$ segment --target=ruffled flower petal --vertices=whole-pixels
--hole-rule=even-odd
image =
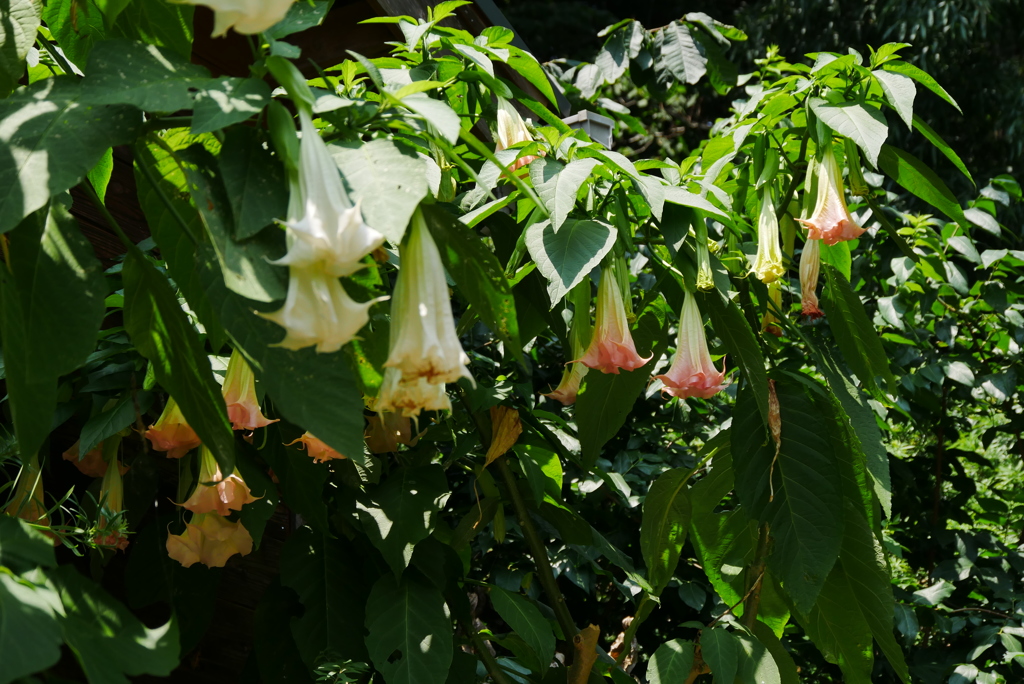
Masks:
[[[697,397],[707,399],[726,387],[724,380],[724,369],[720,372],[716,369],[708,351],[703,322],[694,297],[688,292],[681,312],[677,337],[677,349],[671,367],[666,374],[655,376],[664,383],[663,393],[682,398]]]
[[[154,450],[167,452],[168,458],[181,458],[192,449],[200,445],[201,441],[193,429],[189,426],[174,399],[169,397],[163,412],[156,423],[150,426],[145,435],[150,441]]]
[[[589,346],[583,356],[573,361],[604,373],[619,374],[620,369],[632,371],[645,365],[652,357],[643,358],[637,352],[630,331],[621,292],[612,267],[603,268],[598,292],[595,327]]]
[[[846,205],[842,174],[835,159],[831,142],[824,145],[823,158],[817,168],[817,200],[812,216],[807,219],[797,219],[809,229],[809,239],[822,240],[829,246],[858,237],[866,231],[854,221]]]
[[[346,457],[307,431],[300,437],[284,445],[290,446],[296,443],[300,443],[314,461],[320,463],[338,459],[344,459]]]
[[[217,463],[209,449],[204,446],[201,450],[200,474],[195,489],[183,506],[197,514],[216,512],[221,515],[229,515],[231,510],[240,511],[243,505],[254,502],[258,499],[252,495],[248,487],[237,470],[227,477],[223,476]]]
[[[228,365],[222,390],[227,407],[228,417],[235,430],[252,431],[278,421],[268,419],[262,415],[256,393],[254,372],[236,348],[232,353]]]

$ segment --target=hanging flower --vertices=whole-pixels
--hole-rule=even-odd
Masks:
[[[575,403],[582,380],[590,369],[582,363],[578,362],[571,362],[564,370],[560,383],[552,392],[542,395],[558,401],[564,406],[568,406]]]
[[[216,513],[193,514],[182,535],[169,535],[166,544],[167,554],[187,568],[197,562],[212,567],[223,567],[229,558],[235,554],[248,555],[252,550],[253,542],[250,534],[241,522],[232,522]]]
[[[707,232],[707,225],[703,219],[698,219],[695,229],[695,249],[697,261],[697,272],[696,285],[699,290],[710,290],[715,288],[712,269],[710,259],[710,250],[711,242],[708,237]]]
[[[289,447],[298,441],[315,462],[325,462],[336,459],[342,459],[347,458],[307,431],[302,436],[291,442],[284,445]]]
[[[575,287],[570,294],[569,298],[573,306],[573,315],[569,335],[571,359],[577,359],[584,355],[586,348],[590,343],[593,333],[590,315],[591,288],[589,278]],[[570,361],[565,365],[559,385],[552,392],[543,395],[560,402],[564,407],[575,403],[583,379],[589,371],[588,367],[579,362]]]
[[[363,267],[362,259],[383,244],[384,236],[364,223],[358,206],[349,208],[345,204],[345,192],[337,169],[306,108],[300,105],[299,114],[302,130],[297,179],[292,185],[287,226],[288,253],[275,264],[290,266],[289,287],[284,306],[278,311],[262,315],[286,329],[287,335],[278,345],[295,351],[313,345],[321,353],[335,352],[352,339],[369,320],[368,309],[375,301],[357,303],[345,291],[337,278],[353,274]]]
[[[758,222],[758,247],[753,269],[755,276],[764,283],[768,284],[773,282],[785,273],[779,238],[779,225],[774,204],[772,200],[770,188],[766,187],[764,191]]]
[[[655,376],[663,382],[665,386],[662,391],[673,396],[684,398],[693,397],[708,398],[725,388],[724,371],[719,372],[715,367],[708,351],[703,322],[694,297],[691,293],[687,292],[681,312],[677,336],[677,349],[671,367],[666,374]]]
[[[195,513],[205,513],[215,511],[221,515],[228,515],[231,510],[240,511],[243,505],[254,502],[258,499],[252,496],[248,487],[236,469],[232,474],[225,478],[211,451],[203,445],[200,452],[200,471],[195,490],[183,506]]]
[[[168,397],[165,407],[156,424],[150,426],[145,435],[150,441],[154,450],[167,452],[168,458],[180,458],[192,449],[200,445],[201,441],[193,429],[189,426],[176,403],[172,397]]]
[[[777,314],[782,312],[781,283],[777,281],[768,284],[768,292],[769,300],[767,304],[766,312],[762,320],[762,331],[773,335],[777,337],[781,337],[782,331],[778,324],[780,321]]]
[[[24,463],[17,481],[17,486],[13,497],[5,510],[6,515],[21,518],[27,522],[44,526],[49,525],[43,494],[42,476],[37,455],[33,455],[28,461]]]
[[[114,467],[108,467],[100,487],[100,513],[97,527],[93,540],[97,546],[115,549],[124,550],[128,546],[127,523],[122,514],[123,510],[123,485],[119,460],[116,453],[113,458]]]
[[[451,406],[443,385],[462,378],[473,379],[467,367],[469,360],[459,343],[440,254],[421,213],[418,209],[413,217],[406,244],[401,248],[402,267],[395,285],[391,321],[389,353],[377,405],[379,411],[401,412],[405,416],[417,416],[421,410],[449,410]]]
[[[605,373],[619,374],[620,369],[631,371],[644,366],[652,357],[643,358],[637,353],[630,331],[621,292],[613,268],[607,265],[602,271],[597,300],[595,328],[592,338],[584,355],[573,361]]]
[[[252,431],[278,421],[265,418],[262,414],[256,395],[254,374],[251,368],[236,348],[232,353],[228,365],[222,390],[227,407],[228,417],[235,430],[241,430]]]
[[[181,0],[173,0],[186,4],[203,5],[213,10],[215,14],[213,37],[223,36],[231,27],[239,34],[256,34],[265,31],[283,19],[295,0],[205,0],[201,1]]]
[[[820,264],[820,241],[813,239],[808,239],[805,243],[801,256],[799,267],[801,288],[802,314],[813,320],[825,315],[819,307],[819,303],[816,293]]]
[[[84,456],[80,458],[80,441],[76,441],[69,449],[62,454],[63,459],[70,462],[85,475],[95,478],[104,476],[109,466],[103,457],[103,441]],[[123,475],[130,468],[119,463],[120,474]]]
[[[497,136],[496,147],[497,151],[508,149],[517,144],[525,142],[532,142],[533,138],[526,124],[519,113],[509,101],[499,96],[497,111]],[[534,155],[527,155],[519,158],[511,165],[510,170],[514,171],[528,164],[538,157]]]
[[[829,246],[859,237],[865,230],[852,219],[846,204],[842,175],[834,156],[830,140],[824,146],[823,158],[817,166],[817,200],[812,216],[808,219],[797,219],[809,229],[809,239],[816,240],[821,239]]]

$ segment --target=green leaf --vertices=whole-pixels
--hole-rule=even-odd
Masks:
[[[3,663],[0,673],[0,684],[6,684],[50,667],[61,658],[61,630],[57,618],[63,612],[57,594],[49,587],[0,572],[0,659]]]
[[[16,571],[27,571],[39,566],[46,567],[56,567],[56,562],[52,540],[40,531],[19,518],[5,515],[0,517],[0,565],[8,567]]]
[[[753,637],[738,630],[734,635],[738,641],[741,655],[738,661],[738,672],[737,681],[758,684],[782,684],[782,679],[779,668],[774,659],[763,644]]]
[[[614,83],[623,75],[629,64],[629,57],[626,44],[626,32],[620,31],[614,33],[606,41],[604,45],[595,58],[594,62],[601,72],[606,83]]]
[[[822,243],[820,247],[820,262],[830,264],[836,268],[848,281],[851,277],[852,269],[852,257],[848,242],[844,241],[833,245],[829,245]]]
[[[676,468],[662,473],[651,487],[644,501],[640,537],[641,548],[648,571],[647,578],[659,596],[674,574],[690,525],[691,507],[685,481],[692,471],[686,468]]]
[[[822,98],[810,98],[810,108],[820,120],[836,132],[853,140],[864,152],[871,165],[877,168],[879,163],[879,153],[888,135],[888,126],[882,113],[874,107],[862,102],[846,102],[839,104],[831,104]]]
[[[898,73],[882,70],[874,70],[872,74],[881,87],[886,98],[909,128],[913,128],[913,105],[916,94],[916,86],[911,78]]]
[[[542,673],[546,671],[554,656],[555,648],[555,637],[550,625],[541,612],[533,603],[519,594],[506,591],[498,587],[492,587],[489,594],[495,609],[501,617],[513,630],[517,635],[523,639],[533,652],[540,669],[534,672]]]
[[[292,4],[284,18],[262,33],[269,39],[278,40],[321,24],[333,3],[329,0],[314,0],[310,2],[296,2]]]
[[[258,666],[258,680],[263,684],[312,684],[311,667],[303,662],[297,643],[291,634],[284,630],[284,626],[302,612],[303,607],[297,602],[295,592],[282,586],[280,578],[275,575],[261,597],[252,616],[252,654]],[[245,667],[246,675],[251,671],[251,667]]]
[[[166,49],[187,60],[191,58],[193,42],[193,21],[194,7],[189,5],[166,2],[166,0],[131,0],[120,15],[113,28],[112,35],[118,35],[131,39],[138,39],[145,43]]]
[[[778,671],[780,684],[801,684],[797,668],[792,657],[770,628],[764,623],[756,620],[751,631],[760,643],[771,654]]]
[[[961,206],[956,197],[932,169],[919,159],[907,152],[888,145],[883,145],[877,167],[911,193],[934,207],[950,218],[966,228],[968,224]]]
[[[844,358],[866,389],[876,392],[875,376],[881,376],[892,394],[896,391],[896,380],[889,367],[888,357],[859,297],[852,289],[848,281],[829,264],[822,264],[826,282],[822,299],[822,305],[838,346]]]
[[[612,438],[625,423],[637,399],[648,383],[652,369],[667,345],[666,316],[662,309],[651,307],[644,312],[632,333],[633,339],[639,355],[651,354],[651,360],[645,365],[633,371],[623,371],[618,374],[608,374],[592,371],[588,373],[576,403],[576,419],[579,431],[582,461],[586,469],[592,468],[606,442]]]
[[[440,100],[434,99],[424,94],[416,94],[408,96],[396,101],[420,116],[435,128],[437,132],[451,144],[457,144],[461,128],[461,121],[458,115],[448,104]]]
[[[112,175],[114,166],[112,148],[108,148],[97,163],[90,170],[87,174],[88,181],[90,182],[101,200],[105,199],[106,191]]]
[[[37,31],[41,22],[41,4],[31,0],[0,0],[0,16],[3,20],[0,24],[0,97],[5,97],[14,90],[25,71],[25,60],[30,48],[34,45]]]
[[[694,208],[723,219],[727,222],[731,223],[731,219],[728,215],[705,198],[679,187],[671,186],[666,186],[664,189],[666,202]]]
[[[416,544],[430,535],[434,528],[438,513],[442,510],[450,494],[444,471],[440,466],[433,465],[405,467],[391,473],[382,484],[368,488],[366,494],[357,500],[356,507],[359,518],[369,539],[382,554],[397,578],[401,576],[411,559]]]
[[[452,628],[442,593],[422,580],[414,573],[406,573],[400,583],[390,574],[383,575],[372,588],[366,606],[366,626],[369,632],[365,639],[371,659],[388,684],[445,684],[452,657]]]
[[[193,134],[215,131],[236,123],[244,121],[258,114],[270,99],[270,88],[263,80],[255,78],[241,78],[223,77],[214,79],[210,83],[199,88],[196,94],[191,129]]]
[[[128,143],[134,139],[142,122],[139,113],[128,106],[89,106],[81,103],[81,79],[71,76],[43,79],[0,101],[0,127],[11,132],[0,140],[0,193],[0,234],[10,230],[29,214],[44,206],[49,198],[78,184],[112,146]]]
[[[962,110],[952,97],[936,82],[934,78],[924,71],[913,65],[903,61],[892,61],[884,63],[882,69],[909,77],[917,81],[957,109],[962,115]]]
[[[154,45],[120,39],[114,39],[97,44],[90,53],[87,74],[82,86],[82,101],[91,105],[128,104],[147,111],[168,113],[183,109],[192,109],[192,89],[209,87],[215,83],[205,68],[195,65],[167,50],[163,50]]]
[[[703,310],[708,312],[715,331],[725,344],[731,355],[733,362],[739,365],[747,379],[752,385],[758,409],[764,424],[768,425],[768,379],[761,349],[749,324],[736,303],[726,299],[716,292],[697,296]]]
[[[277,486],[268,474],[263,460],[259,458],[259,453],[253,445],[243,442],[239,445],[239,452],[236,459],[236,467],[256,500],[243,506],[239,519],[253,539],[254,548],[259,549],[267,523],[276,511],[279,499]]]
[[[616,228],[602,221],[567,219],[556,231],[548,221],[532,224],[525,232],[525,242],[531,256],[548,282],[548,294],[553,308],[573,287],[583,281],[611,250],[617,235]]]
[[[229,200],[234,221],[234,239],[245,240],[254,236],[275,220],[285,216],[288,200],[288,186],[281,160],[264,147],[262,136],[255,128],[235,126],[226,131],[218,163],[221,178]]]
[[[60,622],[64,639],[76,657],[89,681],[116,684],[128,684],[128,676],[144,675],[167,676],[179,665],[178,621],[173,617],[162,626],[151,629],[146,627],[122,604],[97,585],[83,576],[73,566],[62,566],[48,574],[58,589],[65,616]]]
[[[683,23],[676,21],[666,26],[662,33],[661,59],[669,72],[678,79],[689,84],[696,84],[706,72],[707,61],[702,45],[695,41],[688,27]]]
[[[324,531],[329,528],[328,515],[324,494],[324,487],[329,473],[323,464],[316,463],[305,450],[296,446],[286,446],[299,438],[301,433],[290,426],[282,426],[278,423],[267,427],[267,447],[261,450],[261,454],[278,477],[281,483],[280,488],[282,498],[285,504],[303,517],[304,521],[318,531]],[[342,359],[336,357],[335,362],[344,365]]]
[[[90,418],[82,428],[79,445],[79,453],[83,455],[88,453],[105,439],[115,434],[135,422],[135,403],[131,393],[125,393],[113,407]]]
[[[234,468],[234,440],[220,386],[216,382],[207,356],[192,326],[167,281],[137,249],[133,247],[125,258],[123,270],[125,297],[125,327],[140,354],[150,361],[157,380],[175,399],[187,421],[205,445],[210,448],[223,472],[232,472]]]
[[[281,583],[295,591],[304,607],[302,615],[291,619],[291,631],[303,660],[312,669],[319,655],[326,650],[335,651],[344,658],[360,661],[366,659],[367,655],[363,641],[364,604],[367,589],[358,564],[351,561],[355,550],[343,537],[336,539],[303,526],[289,537],[281,553]]]
[[[505,345],[506,353],[510,352],[521,362],[525,362],[519,332],[519,327],[512,290],[495,255],[474,232],[441,208],[427,205],[422,208],[424,218],[438,247],[446,269],[460,287],[460,291],[483,321]]]
[[[965,165],[961,159],[945,141],[923,120],[918,116],[915,115],[913,119],[913,126],[943,154],[974,184],[973,178]]]
[[[740,644],[738,638],[723,628],[718,629],[706,629],[701,633],[700,642],[703,657],[712,672],[714,684],[734,684],[741,654]]]
[[[559,162],[545,158],[539,158],[529,165],[530,176],[540,198],[551,214],[551,227],[556,231],[560,228],[575,205],[578,192],[593,170],[600,162],[594,158],[577,159],[564,166]]]
[[[353,200],[358,202],[365,222],[396,244],[400,242],[416,208],[429,193],[424,167],[425,161],[421,159],[408,147],[389,140],[379,139],[368,143],[334,144],[329,147]]]
[[[507,64],[515,70],[540,91],[558,111],[559,105],[555,93],[547,76],[540,64],[533,55],[510,44],[507,48],[511,53]]]
[[[802,383],[788,377],[775,381],[781,412],[781,447],[776,460],[776,448],[753,405],[749,388],[740,389],[731,434],[737,496],[750,513],[768,523],[774,544],[767,563],[799,611],[806,613],[812,606],[839,554],[843,520],[842,485],[836,457],[829,440],[829,426]]]
[[[693,642],[675,639],[663,644],[656,650],[648,664],[647,675],[650,684],[675,684],[686,680],[692,667],[694,656],[694,646]]]
[[[21,455],[27,458],[38,451],[49,433],[57,402],[58,378],[77,369],[93,352],[104,314],[107,284],[90,245],[79,231],[77,223],[62,205],[54,204],[32,214],[10,233],[8,266],[0,269],[0,329],[11,412]]]

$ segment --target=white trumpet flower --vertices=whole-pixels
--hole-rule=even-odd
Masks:
[[[261,315],[286,329],[287,336],[275,346],[296,350],[315,345],[318,352],[327,353],[338,351],[342,346],[354,338],[358,332],[369,320],[369,308],[376,300],[360,303],[354,301],[346,292],[337,277],[314,270],[301,269],[293,267],[290,271],[288,294],[283,308],[275,312]]]
[[[765,187],[758,223],[758,247],[753,268],[753,272],[758,279],[767,284],[773,282],[785,273],[785,268],[780,247],[779,234],[779,224],[776,214],[776,209],[772,200],[770,188]]]
[[[185,0],[176,0],[185,4],[194,4],[206,6],[215,11],[215,19],[212,37],[223,36],[231,27],[240,34],[255,34],[265,31],[283,19],[295,0],[205,0],[201,2],[189,2]]]

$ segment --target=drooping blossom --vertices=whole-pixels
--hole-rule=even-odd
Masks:
[[[222,390],[227,407],[228,417],[235,430],[252,431],[278,421],[268,419],[262,415],[256,394],[254,373],[249,365],[236,348],[230,357]]]
[[[253,497],[248,487],[236,469],[230,476],[224,477],[212,453],[207,447],[203,446],[200,451],[200,470],[195,489],[183,506],[195,513],[217,512],[221,515],[229,515],[231,510],[240,511],[243,505],[254,502],[257,498]]]
[[[189,426],[175,401],[172,397],[168,397],[167,403],[157,422],[149,427],[145,435],[150,441],[154,450],[167,452],[168,458],[181,458],[192,449],[200,445],[201,441],[193,429]]]
[[[370,452],[375,454],[397,452],[400,444],[414,446],[418,441],[418,435],[414,434],[411,419],[398,413],[388,412],[379,412],[367,418],[368,425],[364,433],[365,442]]]
[[[758,222],[757,238],[758,242],[755,260],[752,271],[758,279],[767,284],[771,283],[784,274],[785,270],[779,238],[779,224],[770,188],[765,187]]]
[[[519,143],[532,142],[533,138],[525,122],[519,113],[509,101],[499,96],[497,111],[497,134],[496,147],[498,151],[508,149]],[[528,164],[538,157],[534,155],[526,155],[519,158],[511,165],[510,170],[514,171]]]
[[[637,352],[630,331],[621,291],[613,267],[607,266],[602,269],[598,291],[594,332],[586,351],[581,358],[573,360],[604,373],[619,374],[620,369],[632,371],[645,365],[652,357],[643,358]]]
[[[560,402],[564,407],[575,403],[583,379],[590,369],[582,363],[571,361],[583,356],[592,338],[593,329],[590,317],[591,286],[588,278],[570,292],[569,299],[573,306],[573,316],[569,331],[570,361],[565,365],[561,379],[554,391],[543,395]]]
[[[232,522],[217,513],[192,514],[184,533],[180,535],[169,535],[166,544],[167,554],[187,568],[197,562],[212,567],[223,567],[231,556],[236,554],[247,555],[251,552],[253,545],[251,535],[241,522]]]
[[[801,255],[799,267],[801,288],[802,314],[813,320],[825,315],[819,307],[819,303],[816,293],[820,264],[820,241],[809,238],[805,243]]]
[[[108,467],[103,455],[103,441],[95,447],[84,456],[80,457],[80,441],[76,441],[71,447],[62,454],[63,459],[72,463],[83,474],[93,478],[102,477],[106,474]],[[130,468],[119,463],[121,476]]]
[[[777,337],[781,337],[782,331],[778,324],[780,323],[779,315],[782,311],[781,284],[778,280],[768,285],[768,300],[766,312],[762,319],[762,330]]]
[[[13,497],[5,510],[6,515],[20,518],[27,522],[44,526],[49,526],[49,521],[43,495],[42,475],[37,455],[33,455],[28,461],[24,463],[18,478],[16,488]]]
[[[696,285],[699,290],[710,290],[715,288],[713,277],[713,273],[710,260],[710,250],[706,224],[703,219],[698,219],[695,231],[695,249],[697,260],[697,272]]]
[[[295,444],[296,442],[300,443],[314,461],[321,463],[336,459],[344,459],[346,457],[307,431],[301,436],[295,440],[284,445],[289,446]]]
[[[796,219],[809,229],[809,239],[822,240],[829,246],[859,237],[865,230],[854,221],[847,208],[842,174],[834,155],[830,141],[823,145],[823,158],[817,166],[817,195],[816,204],[811,217],[807,219]]]
[[[564,406],[568,406],[575,403],[583,379],[590,369],[582,363],[578,362],[571,362],[565,369],[559,384],[553,391],[543,395],[558,401]]]
[[[708,351],[704,327],[694,296],[687,292],[681,312],[677,336],[677,348],[671,367],[666,374],[654,376],[665,384],[662,392],[681,398],[695,397],[708,398],[720,391],[726,386],[724,379],[724,369],[720,372],[716,369]]]
[[[388,358],[384,365],[385,371],[377,402],[378,411],[400,412],[405,416],[417,416],[423,410],[450,410],[451,406],[443,385],[464,378],[474,381],[467,367],[469,360],[459,343],[440,254],[421,213],[418,209],[413,216],[407,240],[400,252],[402,266],[394,289]]]
[[[265,31],[283,19],[295,0],[174,0],[186,4],[203,5],[213,10],[215,15],[212,37],[223,36],[231,27],[239,34],[256,34]]]
[[[118,456],[112,455],[114,467],[108,467],[101,484],[99,501],[100,505],[100,513],[95,535],[93,541],[97,546],[120,550],[124,550],[128,546],[127,523],[121,514],[123,510],[123,484]]]
[[[362,259],[383,243],[384,236],[363,223],[359,207],[346,207],[344,190],[338,171],[305,106],[298,106],[302,132],[297,175],[293,182],[286,224],[288,253],[275,263],[289,266],[289,287],[284,306],[278,311],[262,315],[286,329],[287,335],[278,345],[295,351],[312,345],[321,353],[335,352],[352,339],[369,320],[368,308],[375,302],[355,302],[345,290],[337,278],[353,274],[363,266]]]

